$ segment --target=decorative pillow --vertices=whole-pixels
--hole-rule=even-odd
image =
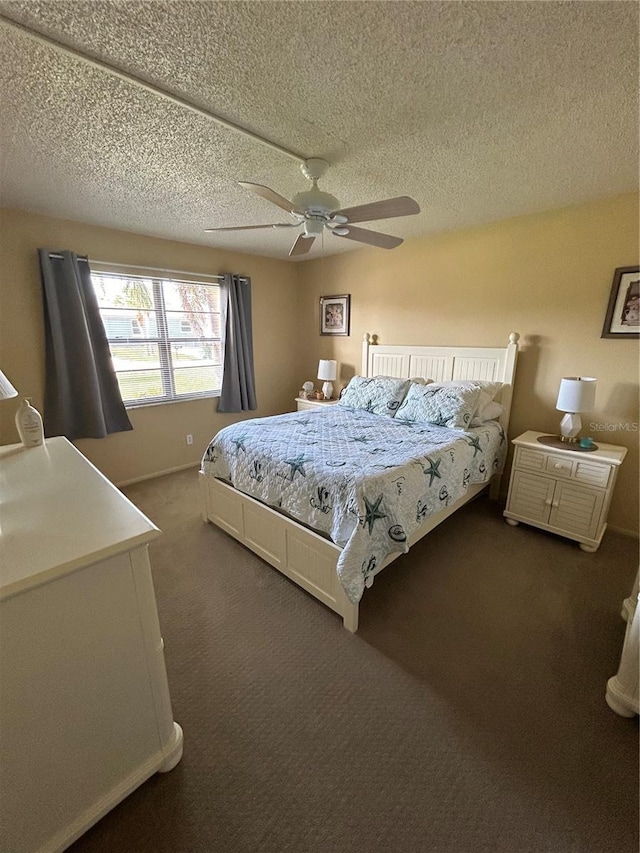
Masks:
[[[354,376],[344,390],[339,400],[338,405],[365,410],[372,413],[393,417],[404,398],[410,384],[409,380],[383,376],[370,377]]]
[[[405,399],[396,412],[396,419],[412,422],[425,422],[453,429],[468,429],[479,403],[482,389],[477,385],[462,386],[456,383],[434,383],[423,386],[411,384]]]

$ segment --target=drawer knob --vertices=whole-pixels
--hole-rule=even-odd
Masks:
[[[564,466],[561,463],[557,462],[554,464],[554,468],[556,469],[560,469]]]

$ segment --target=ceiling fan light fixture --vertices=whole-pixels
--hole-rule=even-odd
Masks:
[[[332,229],[331,228],[332,233],[336,235],[341,237],[345,236],[349,233],[349,229],[345,227],[337,227]]]
[[[307,219],[304,224],[304,237],[316,237],[321,235],[323,231],[324,226],[324,222],[321,220]]]

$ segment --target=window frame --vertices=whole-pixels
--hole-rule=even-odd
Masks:
[[[168,270],[163,276],[162,271],[150,269],[146,272],[129,272],[120,267],[114,270],[105,269],[100,265],[91,266],[91,280],[98,297],[98,286],[93,277],[130,280],[135,279],[151,282],[153,308],[145,309],[153,312],[156,322],[157,335],[153,337],[142,337],[142,328],[139,333],[133,333],[129,336],[110,337],[105,325],[105,332],[112,359],[112,346],[117,345],[139,344],[146,343],[157,346],[159,366],[154,367],[160,374],[163,389],[166,393],[159,395],[122,400],[126,409],[163,405],[197,399],[220,397],[224,367],[224,331],[222,327],[222,311],[201,312],[208,315],[218,315],[220,319],[220,333],[218,337],[212,336],[201,337],[194,334],[186,337],[183,333],[178,337],[169,335],[168,315],[175,309],[166,309],[164,284],[176,285],[187,284],[216,288],[220,299],[220,280],[206,281],[195,272],[192,277],[185,277],[183,273],[178,277],[173,277]],[[172,347],[186,343],[220,344],[220,365],[220,383],[220,387],[186,394],[175,393],[175,371],[181,369],[172,356]],[[123,308],[113,307],[98,308],[104,325],[103,312],[121,310],[126,311],[137,310],[135,306]],[[113,368],[117,378],[120,373],[144,373],[144,368],[130,370]],[[180,320],[181,331],[185,320]],[[194,324],[189,321],[192,329]]]

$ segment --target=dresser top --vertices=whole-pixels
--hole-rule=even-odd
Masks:
[[[573,450],[568,447],[546,445],[538,441],[538,437],[550,435],[548,433],[528,431],[513,440],[513,444],[527,447],[549,453],[558,454],[583,461],[592,461],[605,462],[611,465],[617,466],[621,464],[627,453],[626,447],[608,444],[598,441],[593,442],[599,447],[594,451],[585,451]]]
[[[46,439],[43,445],[31,448],[14,445],[0,448],[0,599],[7,598],[87,565],[147,543],[161,534],[158,528],[135,506],[64,437]]]

